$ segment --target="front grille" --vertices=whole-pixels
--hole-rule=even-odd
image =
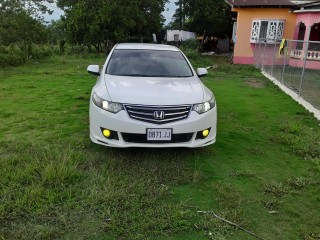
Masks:
[[[165,141],[161,140],[157,141],[148,141],[147,139],[147,135],[145,134],[139,134],[125,133],[121,133],[124,141],[126,142],[133,143],[178,143],[189,142],[191,139],[193,135],[193,133],[174,134],[172,134],[172,139],[169,141]]]
[[[137,105],[127,105],[125,104],[124,106],[130,118],[141,121],[157,124],[164,124],[181,120],[188,118],[191,109],[191,105],[166,106],[159,106]]]

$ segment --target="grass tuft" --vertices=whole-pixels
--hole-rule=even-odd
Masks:
[[[318,134],[319,128],[315,129],[312,127],[307,127],[301,124],[302,123],[293,122],[287,123],[280,128],[280,132],[275,135],[271,137],[271,141],[273,142],[291,146],[292,151],[297,155],[307,160],[320,158],[320,135]]]
[[[311,178],[299,177],[292,177],[288,179],[288,183],[291,188],[298,190],[302,189],[309,185],[315,184],[318,182]]]
[[[273,182],[266,184],[265,183],[264,189],[265,193],[272,194],[272,195],[280,197],[285,195],[289,193],[289,191],[288,187],[284,185],[284,184],[280,182],[281,183],[275,182],[273,180]]]
[[[256,177],[256,173],[255,175],[254,173],[242,170],[236,170],[234,171],[230,173],[229,172],[229,176],[236,178],[249,178]]]
[[[304,240],[319,240],[320,238],[320,233],[307,233],[309,234],[305,234],[303,237]]]
[[[271,211],[274,211],[279,209],[279,205],[280,203],[278,199],[274,197],[273,198],[265,200],[262,201],[263,205],[268,209]]]

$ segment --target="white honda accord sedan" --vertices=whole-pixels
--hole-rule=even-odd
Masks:
[[[217,109],[214,95],[198,78],[207,75],[207,68],[199,68],[195,71],[186,57],[179,49],[173,46],[150,44],[118,44],[112,50],[108,56],[105,63],[101,68],[97,65],[90,65],[87,70],[90,74],[98,75],[97,81],[92,90],[90,101],[90,138],[95,143],[112,147],[188,147],[192,148],[206,146],[214,143],[216,139]]]

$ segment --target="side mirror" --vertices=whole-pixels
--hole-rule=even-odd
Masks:
[[[198,68],[196,72],[197,72],[198,77],[202,77],[207,75],[208,73],[207,69],[205,68]]]
[[[100,72],[99,65],[89,65],[87,69],[88,73],[95,75],[100,76]]]

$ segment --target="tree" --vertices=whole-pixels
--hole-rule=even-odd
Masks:
[[[47,38],[47,30],[45,26],[41,24],[41,22],[33,18],[25,11],[14,13],[15,12],[8,13],[4,13],[0,14],[0,44],[5,45],[11,45],[15,44],[20,48],[26,59],[30,53],[32,49],[32,44],[37,44],[46,42]]]
[[[66,26],[64,17],[62,17],[58,20],[52,20],[50,24],[47,26],[49,34],[49,42],[52,44],[57,44],[59,45],[60,53],[62,53],[65,51],[66,37]]]
[[[77,3],[80,1],[78,0],[57,0],[57,6],[62,9],[64,10],[72,7]]]
[[[106,27],[110,22],[110,14],[108,10],[112,8],[112,0],[103,0],[97,1],[84,0],[76,2],[72,7],[65,10],[66,14],[65,16],[67,37],[69,42],[73,44],[86,45],[90,48],[93,44],[98,50],[102,42],[103,36],[109,31]],[[108,9],[104,6],[108,6]]]
[[[47,13],[51,14],[53,11],[49,9],[48,8],[45,3],[52,3],[55,1],[53,0],[0,0],[0,13],[5,13],[3,12],[10,13],[14,13],[25,12],[34,17],[41,18],[40,12],[41,13]]]
[[[186,29],[200,33],[206,32],[206,33],[215,35],[216,36],[222,37],[226,34],[230,34],[232,29],[231,14],[231,10],[229,6],[224,0],[178,0],[175,5],[182,6],[177,9],[173,18],[173,24],[180,21],[180,17],[182,17],[182,22],[185,17],[185,29]]]
[[[165,20],[161,13],[164,11],[167,1],[161,0],[134,0],[130,1],[130,5],[131,4],[130,8],[133,14],[132,15],[134,21],[134,25],[131,33],[139,36],[143,43],[143,36],[147,35],[151,35],[153,32],[157,32],[161,29],[163,25]]]
[[[32,49],[32,44],[37,43],[44,43],[47,39],[47,32],[46,28],[41,21],[36,15],[40,12],[48,12],[47,7],[43,5],[41,0],[0,0],[0,44],[5,45],[17,45],[21,50],[26,59],[30,53]]]
[[[57,6],[64,7],[66,14],[66,22],[68,39],[71,43],[85,45],[89,47],[93,44],[97,49],[101,49],[101,44],[107,41],[118,42],[127,41],[130,36],[139,36],[142,41],[143,37],[159,30],[164,22],[164,19],[161,13],[164,9],[167,0],[133,0],[129,1],[125,0],[98,0],[94,1],[90,0],[59,0]]]

